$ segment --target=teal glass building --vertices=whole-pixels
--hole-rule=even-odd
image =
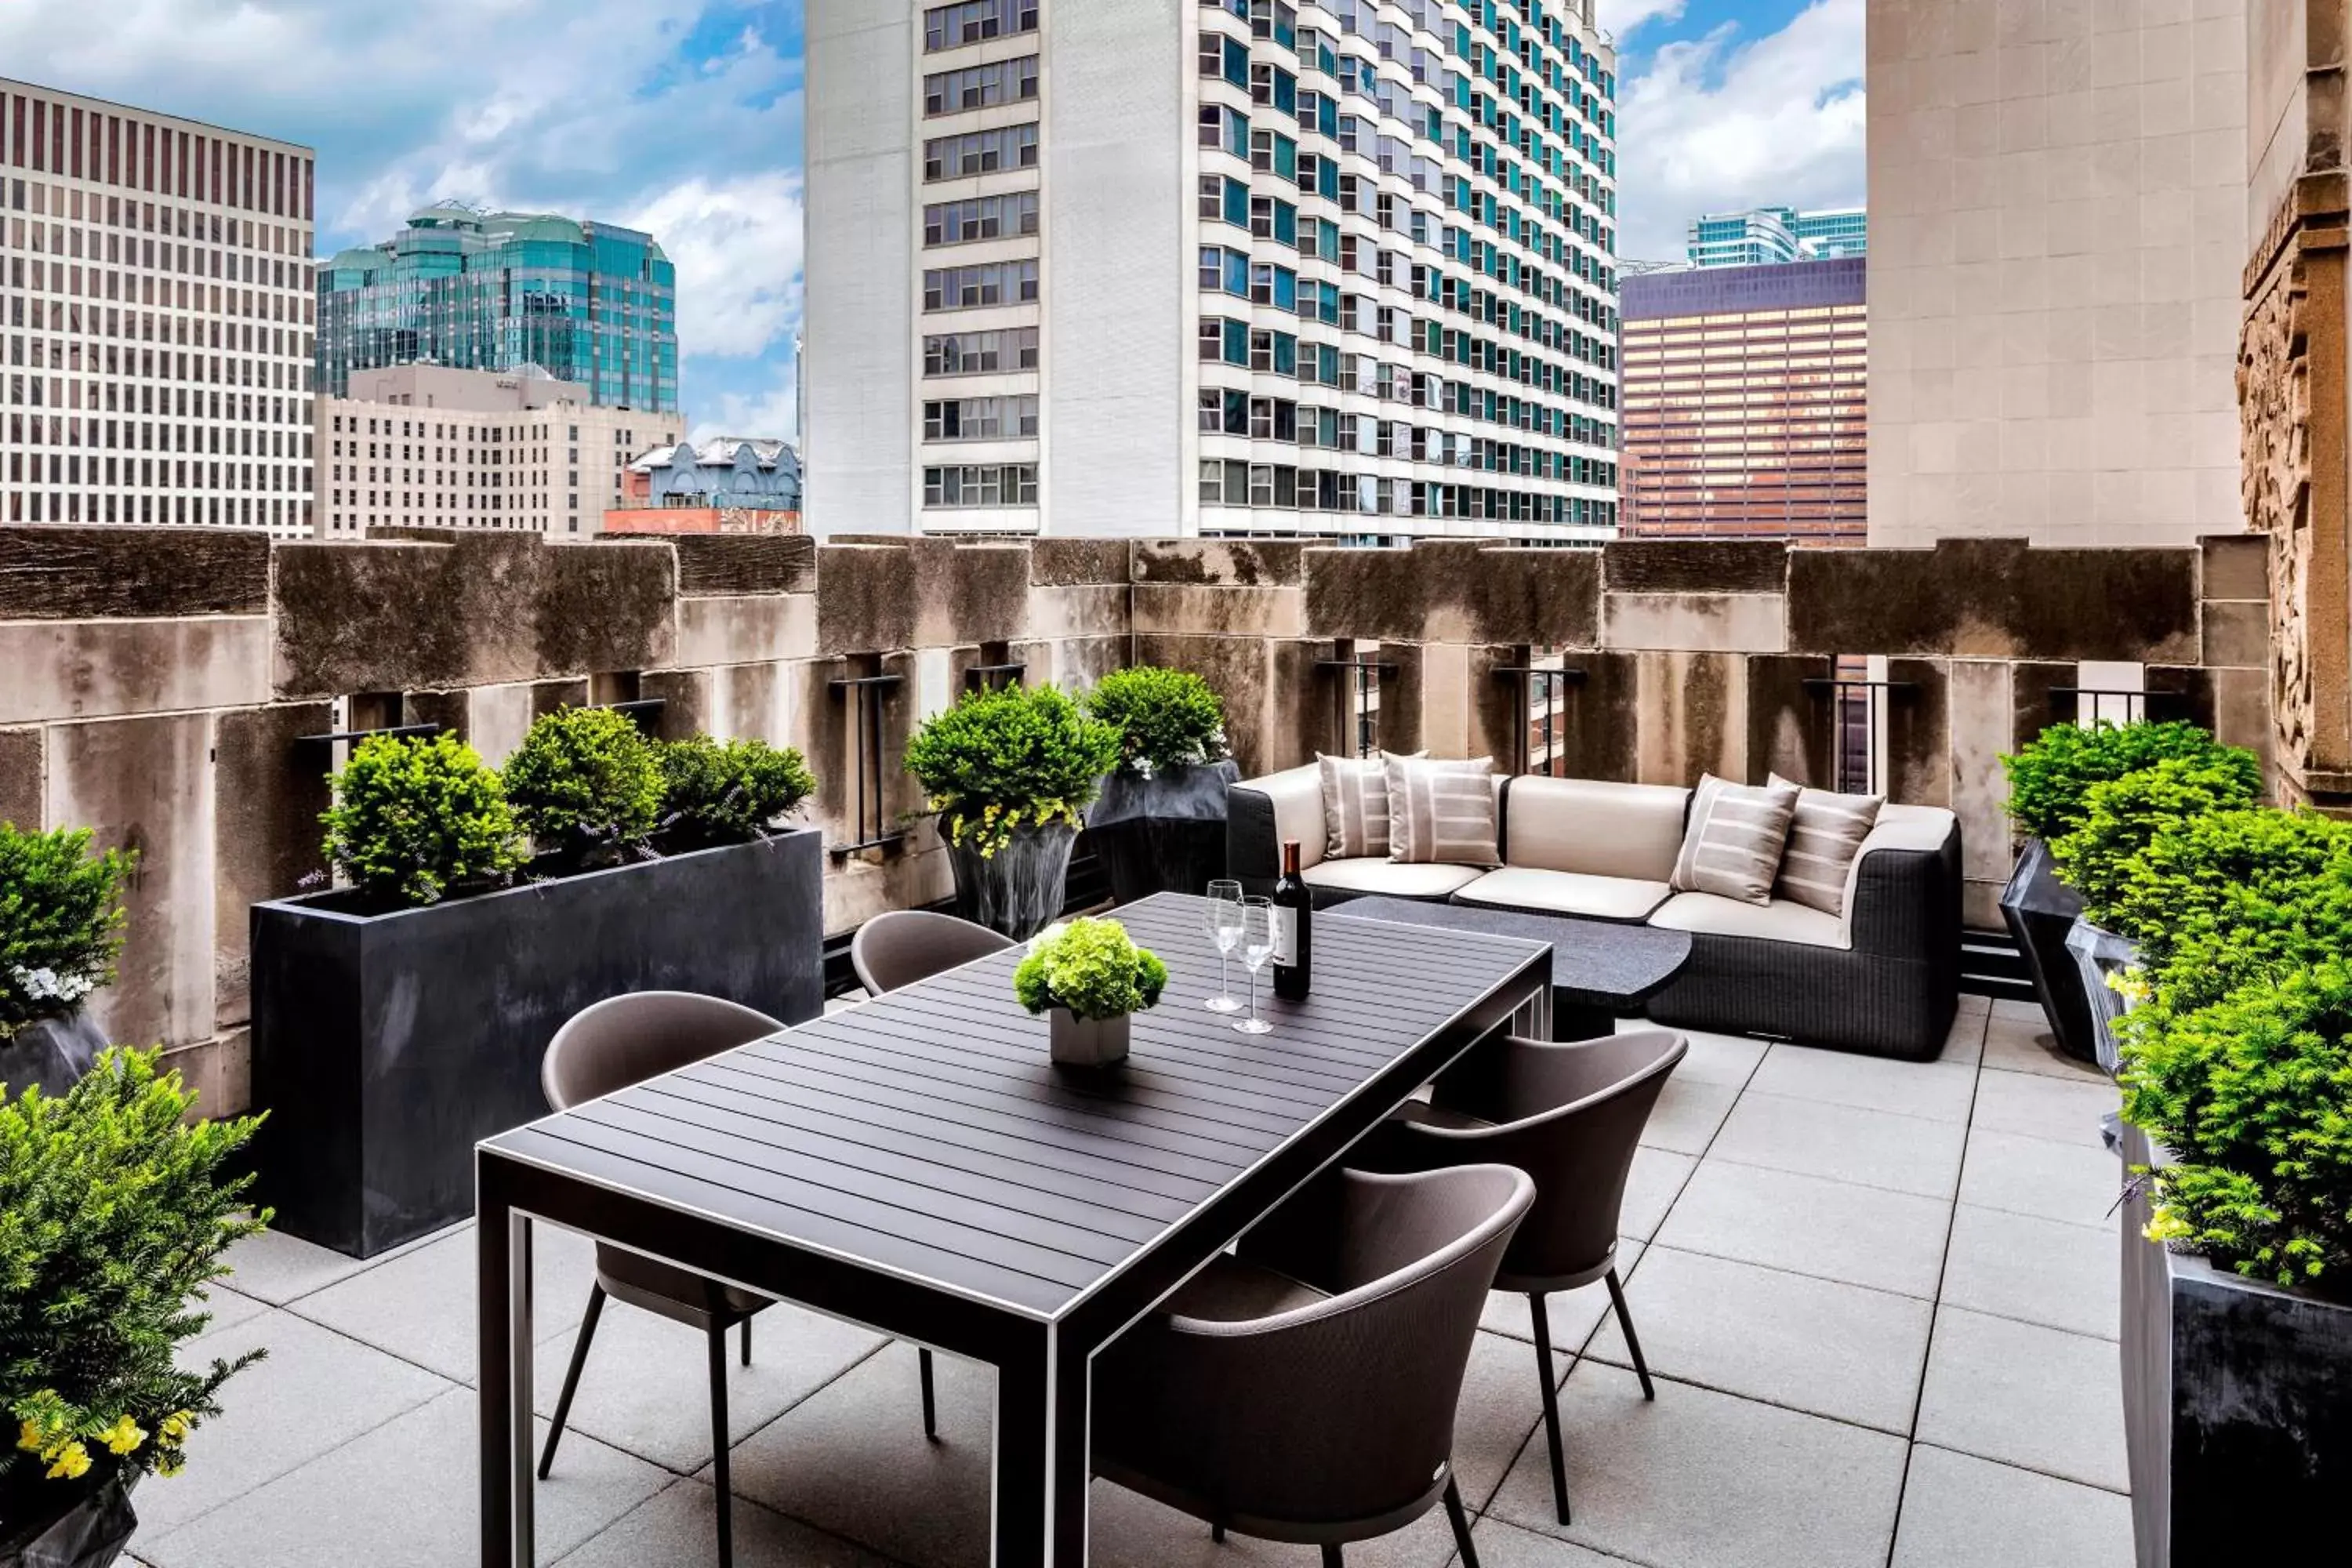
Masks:
[[[1689,225],[1688,260],[1699,268],[1760,265],[1866,256],[1867,252],[1867,218],[1864,207],[1802,211],[1784,206],[1767,206],[1737,213],[1706,214]]]
[[[678,412],[675,272],[652,236],[628,228],[542,214],[488,213],[446,203],[414,213],[400,234],[379,245],[342,251],[319,268],[316,370],[320,393],[344,396],[352,372],[419,363],[503,373],[535,363],[558,380],[585,384],[597,405]]]

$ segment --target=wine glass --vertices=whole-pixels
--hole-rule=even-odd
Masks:
[[[1240,1010],[1240,1003],[1231,995],[1228,977],[1230,953],[1241,940],[1243,926],[1243,886],[1237,879],[1222,879],[1210,881],[1207,888],[1207,904],[1203,912],[1204,930],[1220,954],[1220,993],[1205,1001],[1207,1010],[1225,1015]]]
[[[1269,897],[1252,896],[1243,899],[1241,948],[1250,977],[1250,1016],[1234,1026],[1238,1031],[1254,1036],[1270,1032],[1274,1025],[1257,1016],[1256,984],[1258,973],[1276,949],[1274,910]]]

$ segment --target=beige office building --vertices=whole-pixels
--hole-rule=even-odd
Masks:
[[[624,504],[624,471],[637,455],[680,440],[686,428],[683,416],[594,405],[587,387],[529,371],[509,374],[415,364],[352,373],[350,396],[317,399],[316,535],[327,539],[361,539],[372,526],[527,530],[566,538],[601,532],[606,510]]]
[[[2023,5],[1975,0],[1869,0],[1867,62],[1870,244],[1869,542],[1914,546],[1949,535],[2023,537],[2052,545],[2168,545],[2242,528],[2235,367],[2246,231],[2246,0],[2107,0]]]

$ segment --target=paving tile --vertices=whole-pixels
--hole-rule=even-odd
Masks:
[[[707,1340],[699,1331],[614,1300],[607,1304],[586,1362],[571,1416],[572,1426],[674,1471],[690,1472],[708,1463],[711,1456]],[[738,1443],[868,1355],[884,1341],[869,1331],[782,1302],[763,1311],[753,1322],[754,1363],[748,1368],[739,1364],[735,1333],[730,1332],[727,1356],[730,1431]],[[575,1339],[562,1333],[540,1342],[535,1359],[534,1408],[542,1415],[552,1415]],[[919,1385],[910,1367],[902,1390],[907,1419],[919,1428]]]
[[[1989,1011],[1991,1017],[2020,1023],[2037,1024],[2044,1021],[2044,1015],[2039,1002],[2002,998],[1990,1000]]]
[[[1948,1307],[1938,1308],[1916,1431],[1916,1440],[2117,1491],[2128,1489],[2122,1424],[2118,1348],[2115,1342]]]
[[[1737,1088],[1746,1084],[1768,1051],[1769,1042],[1701,1030],[1682,1030],[1688,1046],[1685,1056],[1675,1070],[1675,1079]],[[1635,1026],[1654,1027],[1644,1021],[1639,1021]]]
[[[1769,1094],[1751,1089],[1733,1110],[1710,1149],[1711,1158],[1949,1200],[1957,1190],[1966,1131],[1961,1124]],[[1920,1067],[1923,1074],[1944,1070]]]
[[[1230,1532],[1224,1543],[1217,1543],[1203,1522],[1111,1483],[1097,1480],[1091,1490],[1088,1568],[1307,1568],[1318,1559],[1315,1547],[1260,1541]],[[1454,1540],[1441,1504],[1400,1531],[1344,1547],[1349,1568],[1442,1568],[1454,1558]],[[985,1553],[958,1559],[974,1564],[985,1562]]]
[[[153,1541],[216,1507],[244,1495],[349,1440],[452,1389],[449,1381],[296,1318],[283,1310],[272,1310],[183,1345],[180,1363],[195,1368],[266,1345],[268,1357],[235,1375],[220,1391],[224,1414],[200,1426],[190,1439],[188,1465],[181,1476],[142,1484],[136,1499],[144,1539]]]
[[[1912,1063],[1782,1043],[1773,1046],[1748,1087],[1753,1091],[1948,1121],[1967,1122],[1976,1077],[1972,1067],[1938,1063]]]
[[[1941,1298],[1948,1305],[2097,1337],[2115,1339],[2118,1335],[2119,1242],[2117,1231],[1961,1205],[1956,1210]]]
[[[1621,1236],[1645,1239],[1654,1234],[1697,1163],[1692,1156],[1654,1147],[1639,1147],[1632,1162],[1622,1203],[1618,1226]]]
[[[368,1270],[407,1251],[438,1238],[440,1232],[368,1259],[356,1259],[274,1230],[242,1238],[230,1248],[225,1258],[235,1272],[224,1282],[241,1293],[273,1305],[280,1305]]]
[[[1482,1568],[1612,1568],[1626,1560],[1611,1557],[1580,1546],[1514,1525],[1491,1517],[1474,1523],[1473,1534]]]
[[[368,1568],[438,1568],[472,1560],[478,1550],[478,1395],[456,1388],[272,1481],[231,1506],[208,1514],[184,1528],[144,1544],[157,1568],[314,1568],[320,1564],[363,1560]],[[655,1467],[577,1435],[567,1436],[557,1474],[537,1489],[536,1521],[541,1562],[575,1549],[675,1479]]]
[[[2004,1568],[2129,1568],[2135,1560],[2130,1502],[2120,1495],[1923,1445],[1913,1451],[1891,1568],[1977,1568],[1990,1563]]]
[[[474,1382],[477,1362],[476,1235],[470,1223],[388,1263],[301,1298],[290,1308],[299,1315],[462,1383]],[[594,1245],[581,1235],[548,1224],[533,1227],[533,1324],[538,1342],[562,1335],[565,1343],[581,1319],[594,1276]]]
[[[1455,1425],[1454,1461],[1463,1496],[1472,1509],[1479,1508],[1495,1492],[1541,1417],[1541,1395],[1532,1342],[1495,1333],[1478,1333],[1466,1369]],[[1566,1378],[1573,1361],[1570,1354],[1556,1347],[1552,1361],[1554,1382]]]
[[[1985,1040],[1983,1065],[1988,1068],[2022,1072],[2095,1084],[2108,1082],[2107,1074],[2094,1062],[2086,1062],[2069,1056],[2060,1049],[2047,1022],[2038,1013],[2030,1022],[1998,1016],[1991,1018]]]
[[[1712,1159],[1703,1160],[1656,1236],[1660,1245],[1923,1298],[1934,1298],[1942,1265],[1949,1210],[1940,1200]]]
[[[268,1304],[220,1284],[206,1288],[208,1300],[202,1304],[210,1320],[205,1331],[206,1334],[217,1332],[243,1322],[269,1310]]]
[[[1906,1447],[1897,1437],[1682,1384],[1661,1385],[1655,1403],[1643,1401],[1632,1373],[1588,1361],[1572,1373],[1563,1392],[1569,1489],[1576,1522],[1563,1528],[1554,1515],[1547,1457],[1540,1442],[1528,1445],[1488,1512],[1507,1522],[1662,1568],[1883,1568],[1895,1523]]]
[[[1979,1127],[1971,1130],[1964,1161],[1959,1199],[1973,1205],[2087,1225],[2114,1226],[2117,1201],[2127,1174],[2118,1156],[2095,1141],[2062,1142]]]
[[[2101,1118],[2119,1106],[2119,1094],[2112,1083],[2070,1081],[2040,1075],[1988,1069],[1980,1078],[1972,1126],[2054,1140],[2081,1147],[2102,1147]]]
[[[1610,1309],[1606,1284],[1598,1281],[1580,1289],[1555,1293],[1546,1299],[1551,1340],[1554,1350],[1571,1354],[1581,1350]],[[1489,1295],[1480,1323],[1483,1330],[1532,1344],[1532,1324],[1529,1303],[1524,1295],[1496,1290]],[[1645,1245],[1628,1237],[1620,1237],[1617,1265],[1622,1281],[1633,1279]]]
[[[1703,1154],[1740,1094],[1737,1087],[1683,1079],[1678,1072],[1664,1088],[1640,1138],[1641,1144],[1690,1155]]]
[[[1964,992],[1958,998],[1958,1014],[1963,1016],[1982,1016],[1988,1014],[1992,1004],[1992,999],[1980,994]]]
[[[1651,1248],[1627,1291],[1629,1308],[1654,1377],[1671,1377],[1908,1436],[1934,1312],[1930,1303],[1917,1299],[1661,1247]],[[1600,1360],[1631,1365],[1621,1327],[1612,1313],[1603,1321],[1587,1353]]]
[[[675,1564],[684,1568],[715,1560],[714,1489],[701,1480],[678,1480],[584,1545],[560,1560],[560,1568],[650,1568]],[[888,1560],[738,1497],[734,1500],[731,1523],[736,1568],[896,1568]]]
[[[1964,996],[1962,1007],[1950,1027],[1937,1061],[1947,1065],[1977,1066],[1981,1058],[1989,1015],[1981,1010],[1972,1012],[1965,1005],[1970,998]]]

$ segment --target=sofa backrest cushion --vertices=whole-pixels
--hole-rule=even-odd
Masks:
[[[1324,858],[1336,859],[1390,855],[1391,807],[1387,771],[1382,758],[1337,757],[1318,753],[1317,763],[1325,823]]]
[[[1760,907],[1769,905],[1800,793],[1795,785],[1746,786],[1709,774],[1704,775],[1695,794],[1685,835],[1671,881],[1675,890],[1709,893]]]
[[[1793,900],[1833,916],[1842,914],[1851,866],[1885,804],[1882,795],[1838,794],[1798,785],[1775,773],[1769,778],[1771,784],[1801,789],[1772,895],[1777,899]]]
[[[1392,756],[1385,758],[1391,816],[1391,859],[1404,864],[1450,864],[1492,868],[1499,863],[1497,810],[1491,756],[1465,761]]]
[[[1507,863],[1517,867],[1668,882],[1681,845],[1690,791],[1677,787],[1525,775],[1511,780],[1507,795]]]

